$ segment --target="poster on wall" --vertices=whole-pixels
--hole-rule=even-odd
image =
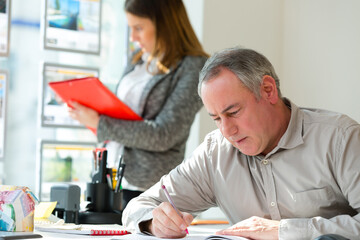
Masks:
[[[1,72],[0,70],[0,158],[2,158],[4,157],[5,137],[5,125],[6,113],[7,85],[7,75],[5,72]]]
[[[83,128],[85,127],[75,120],[70,117],[68,111],[67,106],[54,92],[48,85],[49,82],[60,81],[70,79],[88,77],[99,77],[99,70],[95,68],[90,68],[78,67],[67,65],[63,65],[48,63],[44,63],[43,69],[42,94],[41,121],[41,126],[46,127],[68,127]]]
[[[37,163],[37,191],[41,201],[50,201],[50,191],[52,186],[64,183],[75,184],[79,186],[83,192],[85,191],[87,182],[91,182],[91,178],[94,168],[93,151],[96,147],[96,143],[86,142],[71,142],[39,140]]]
[[[44,49],[50,49],[68,51],[79,52],[100,55],[101,17],[101,0],[45,0],[45,5],[44,44]]]
[[[0,0],[0,56],[8,56],[9,52],[9,47],[10,27],[10,0]]]

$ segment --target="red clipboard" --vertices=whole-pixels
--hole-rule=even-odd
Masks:
[[[71,79],[62,81],[52,82],[48,83],[51,88],[61,99],[71,107],[68,101],[75,101],[85,106],[92,108],[100,114],[106,115],[111,117],[116,118],[127,120],[142,120],[142,118],[137,114],[129,107],[124,103],[101,82],[98,78],[94,77],[87,77],[85,78]]]

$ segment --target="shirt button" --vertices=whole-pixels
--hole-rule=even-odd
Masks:
[[[275,206],[275,202],[271,202],[270,204],[273,208]]]
[[[265,160],[262,161],[263,164],[266,165],[270,162],[269,161],[265,159]]]

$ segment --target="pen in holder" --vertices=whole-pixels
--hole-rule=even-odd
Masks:
[[[110,223],[116,223],[121,224],[122,208],[122,196],[123,192],[120,188],[121,182],[125,165],[119,167],[117,174],[117,185],[113,188],[112,180],[113,172],[111,168],[106,168],[107,162],[107,152],[106,148],[97,148],[94,152],[94,170],[92,176],[92,182],[87,183],[86,200],[90,202],[87,207],[87,211],[80,213],[79,219],[81,223],[101,224]]]
[[[125,164],[123,162],[123,157],[124,156],[120,155],[118,169],[117,168],[116,178],[117,180],[115,188],[114,190],[116,194],[118,192],[121,190],[121,185],[122,179],[124,175],[125,168]]]
[[[106,148],[96,148],[94,151],[94,168],[92,178],[92,183],[106,183],[106,179],[107,169],[106,167],[107,163],[107,152]]]

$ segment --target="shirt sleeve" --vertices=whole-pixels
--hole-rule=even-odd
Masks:
[[[340,187],[344,197],[348,202],[350,207],[355,210],[356,214],[352,216],[348,215],[340,215],[328,219],[321,217],[316,217],[305,219],[284,219],[280,221],[279,238],[288,240],[297,239],[313,239],[321,235],[332,233],[340,235],[350,239],[358,239],[360,235],[360,168],[360,126],[357,124],[346,128],[338,141],[338,154],[336,157],[335,170],[337,182]]]
[[[152,210],[162,203],[167,200],[161,186],[165,185],[175,204],[178,209],[183,212],[187,212],[195,216],[201,212],[206,210],[211,207],[216,207],[215,200],[212,189],[211,170],[206,166],[209,166],[207,154],[208,142],[205,141],[195,150],[192,156],[170,172],[169,174],[162,177],[159,182],[146,191],[138,197],[130,201],[123,213],[122,224],[131,230],[139,231],[139,223],[147,220],[152,219]]]

